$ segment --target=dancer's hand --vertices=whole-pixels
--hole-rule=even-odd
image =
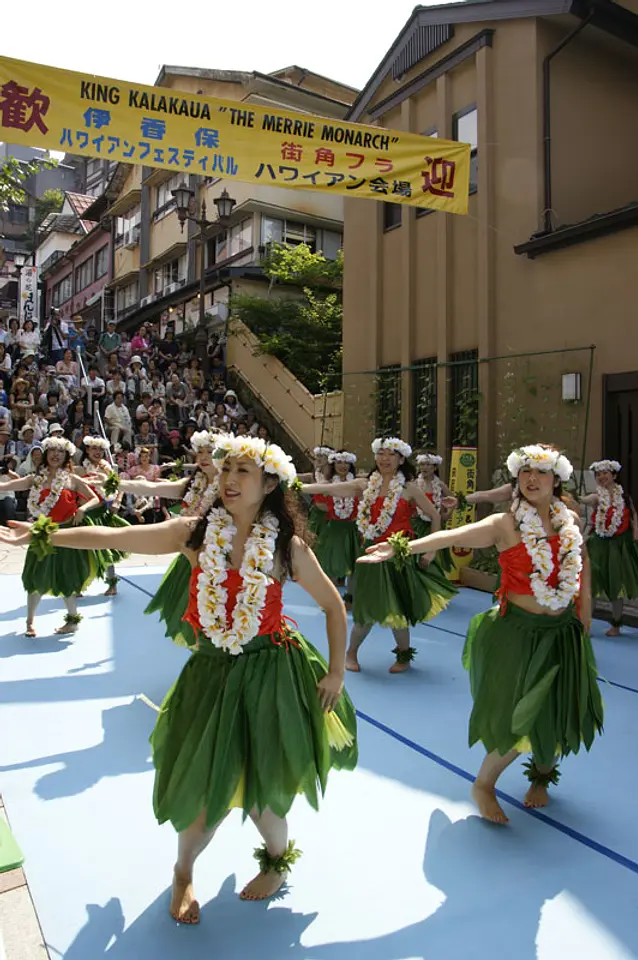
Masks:
[[[436,557],[436,553],[434,552],[432,553],[427,553],[420,555],[419,560],[419,565],[423,568],[427,567]]]
[[[392,559],[394,552],[393,546],[389,542],[384,542],[367,548],[365,553],[362,557],[358,558],[357,563],[380,563]]]
[[[447,511],[451,512],[455,510],[458,506],[459,501],[456,497],[452,496],[448,496],[441,499],[441,506]]]
[[[72,525],[75,526],[81,525],[85,517],[84,507],[79,507],[72,519]]]
[[[329,712],[333,710],[338,701],[343,689],[343,675],[333,673],[329,672],[319,683],[317,688],[322,707],[324,711]]]
[[[8,526],[10,529],[0,526],[0,543],[11,545],[22,545],[30,542],[32,524],[27,522],[8,520]]]

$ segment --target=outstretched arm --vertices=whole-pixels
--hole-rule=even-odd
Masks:
[[[513,485],[510,483],[485,491],[477,491],[467,496],[468,503],[473,504],[489,503],[494,504],[499,504],[510,500],[513,493]]]
[[[423,492],[416,483],[410,482],[405,489],[408,499],[415,503],[417,507],[431,519],[431,524],[432,532],[436,532],[440,530],[441,526],[441,516],[427,496]]]
[[[167,499],[181,499],[186,491],[187,479],[183,479],[178,481],[149,481],[144,479],[136,480],[121,479],[119,489],[124,493],[129,493],[138,496],[160,496]]]
[[[0,481],[0,493],[4,493],[12,491],[27,491],[32,485],[34,478],[34,474],[28,474],[27,476],[17,479],[12,479],[4,481]]]
[[[184,549],[194,524],[191,519],[177,518],[173,520],[148,526],[119,527],[115,528],[94,526],[61,529],[51,535],[51,543],[55,546],[81,550],[102,549],[109,549],[153,555],[179,552]],[[0,527],[0,542],[14,544],[28,544],[31,538],[31,524],[9,521],[10,531]]]
[[[477,522],[449,530],[440,531],[419,539],[409,541],[409,551],[412,555],[432,552],[448,547],[458,546],[473,549],[481,549],[496,545],[501,539],[503,519],[503,515],[497,513]],[[359,563],[376,563],[391,559],[394,554],[394,548],[388,541],[368,547],[365,555],[358,560]]]
[[[353,480],[355,481],[344,482],[336,484],[330,483],[319,483],[303,484],[301,492],[310,495],[319,495],[330,496],[337,499],[360,496],[367,484],[367,480]]]

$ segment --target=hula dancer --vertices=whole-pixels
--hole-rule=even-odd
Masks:
[[[515,450],[506,463],[515,483],[515,495],[510,511],[459,528],[434,534],[410,544],[410,552],[417,553],[454,545],[469,548],[498,547],[502,574],[499,605],[471,620],[462,659],[468,670],[474,704],[469,725],[469,745],[481,741],[488,752],[473,787],[473,796],[483,818],[504,824],[508,820],[494,795],[498,777],[523,750],[533,754],[525,772],[531,784],[524,801],[527,807],[543,807],[548,803],[547,785],[558,782],[557,757],[578,752],[582,744],[589,751],[596,735],[602,733],[603,707],[589,632],[592,614],[588,564],[579,517],[562,501],[562,486],[574,472],[568,460],[555,449],[539,444]],[[357,561],[364,565],[390,559],[394,551],[389,543],[371,547],[368,556]]]
[[[408,669],[417,651],[410,646],[410,627],[430,619],[443,610],[458,591],[448,580],[433,555],[424,559],[424,567],[415,559],[399,558],[398,563],[385,566],[357,566],[355,577],[353,612],[354,623],[346,659],[346,670],[359,672],[358,650],[375,623],[393,630],[395,662],[388,672],[399,673]],[[370,475],[339,486],[321,484],[304,487],[305,492],[334,497],[361,497],[356,520],[363,543],[380,543],[398,537],[400,550],[404,555],[408,540],[414,536],[411,523],[416,505],[431,517],[433,530],[440,530],[440,515],[415,482],[415,470],[408,458],[411,454],[411,446],[397,438],[375,439],[372,445],[377,467]]]
[[[602,460],[592,464],[589,469],[594,472],[597,486],[596,493],[581,497],[579,502],[595,508],[593,524],[587,543],[591,566],[592,597],[603,597],[612,603],[612,625],[605,635],[612,637],[620,635],[623,613],[624,600],[638,598],[638,520],[633,503],[616,479],[622,468],[618,461]]]
[[[439,469],[442,462],[442,457],[433,453],[425,453],[417,456],[416,461],[418,469],[416,483],[430,501],[441,516],[442,523],[446,522],[448,515],[444,500],[452,497],[451,490],[440,480]],[[412,522],[415,537],[419,538],[427,535],[431,528],[431,518],[417,506]],[[454,569],[454,563],[449,547],[438,552],[437,558],[442,569],[447,573]]]
[[[52,533],[52,544],[84,549],[98,546],[154,554],[182,551],[192,566],[190,599],[186,616],[197,632],[198,645],[164,702],[151,738],[155,768],[154,809],[159,824],[170,821],[179,835],[170,912],[179,922],[198,923],[200,910],[192,888],[193,865],[233,806],[252,819],[265,843],[255,854],[261,870],[240,894],[244,900],[263,900],[278,892],[300,853],[288,836],[287,815],[297,795],[303,794],[316,809],[332,767],[354,769],[357,760],[356,723],[353,705],[343,690],[346,618],[340,596],[296,531],[301,529],[294,496],[289,488],[295,477],[294,465],[281,449],[256,438],[221,437],[216,453],[221,464],[220,501],[203,519],[181,517],[149,528],[73,530]],[[324,611],[330,651],[329,667],[312,645],[283,616],[282,585],[292,576]],[[0,532],[2,542],[27,543],[31,534],[27,524],[14,523],[12,532]]]
[[[351,579],[355,569],[356,560],[360,553],[360,539],[357,524],[358,497],[325,497],[327,504],[327,521],[320,531],[314,546],[316,556],[323,570],[333,582],[346,580],[346,592],[343,597],[348,610],[352,604],[352,590]],[[333,471],[331,482],[335,484],[349,483],[355,480],[353,469],[357,461],[356,454],[343,450],[329,454],[329,462]]]
[[[140,496],[181,500],[181,517],[202,517],[208,512],[218,496],[218,468],[212,458],[218,436],[207,431],[193,433],[191,444],[197,468],[191,477],[175,481],[157,481],[121,479],[119,485],[120,491]],[[165,625],[165,635],[181,646],[195,647],[196,635],[189,623],[182,620],[188,603],[191,569],[189,561],[183,553],[178,554],[168,568],[154,597],[144,611],[149,614],[158,612]]]
[[[104,456],[110,449],[110,442],[105,438],[94,436],[86,436],[82,441],[86,454],[78,471],[86,480],[93,493],[100,501],[99,506],[87,515],[90,522],[97,525],[119,527],[128,525],[126,521],[117,514],[121,500],[121,494],[114,499],[105,499],[100,493],[96,483],[91,483],[90,479],[99,478],[103,483],[112,471],[112,465]],[[104,572],[104,577],[107,587],[104,596],[111,597],[117,595],[117,584],[119,580],[115,573],[114,564],[120,562],[127,555],[112,550],[108,556],[110,561]]]
[[[309,532],[314,536],[318,536],[328,520],[328,499],[321,495],[313,495],[310,507],[308,511],[307,527]],[[335,452],[332,447],[320,446],[313,449],[314,474],[314,483],[321,484],[332,482],[333,470],[329,456]],[[312,477],[311,473],[299,476],[300,481],[310,481]]]
[[[75,552],[64,550],[50,550],[47,531],[57,525],[67,526],[87,523],[86,513],[99,505],[99,499],[85,482],[71,472],[71,462],[76,449],[70,441],[62,437],[47,437],[42,443],[43,463],[38,471],[23,478],[0,482],[1,492],[29,490],[27,505],[29,517],[37,522],[33,525],[33,538],[26,555],[22,578],[27,595],[27,610],[26,637],[35,637],[34,618],[42,596],[46,594],[63,598],[67,611],[63,625],[56,629],[56,634],[74,634],[82,618],[78,613],[77,597],[98,574],[104,562],[97,552],[91,549]],[[84,499],[84,506],[78,506],[78,496]]]

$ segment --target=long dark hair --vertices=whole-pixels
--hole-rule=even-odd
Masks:
[[[309,544],[310,539],[296,493],[288,489],[284,489],[279,483],[264,499],[257,518],[261,518],[266,512],[272,513],[279,522],[279,530],[277,539],[276,550],[282,565],[283,571],[286,576],[293,577],[292,558],[292,540],[295,535],[305,542]],[[203,545],[208,519],[208,513],[196,524],[186,545],[190,550],[199,551]],[[213,506],[221,506],[222,502],[219,498]]]
[[[554,475],[554,479],[553,496],[561,501],[571,510],[578,512],[578,504],[568,492],[564,491],[562,482],[558,476]],[[513,492],[510,507],[511,512],[513,513],[515,504],[519,499],[524,499],[528,502],[521,492],[518,477],[513,484]],[[536,444],[545,450],[561,453],[560,448],[553,444],[543,443]]]

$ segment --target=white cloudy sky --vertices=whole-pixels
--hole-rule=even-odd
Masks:
[[[385,4],[358,0],[194,0],[179,3],[153,2],[146,0],[67,0],[63,3],[35,0],[31,4],[3,3],[0,55],[152,85],[162,64],[269,72],[295,63],[355,87],[363,87],[412,12],[416,0],[397,0]]]

